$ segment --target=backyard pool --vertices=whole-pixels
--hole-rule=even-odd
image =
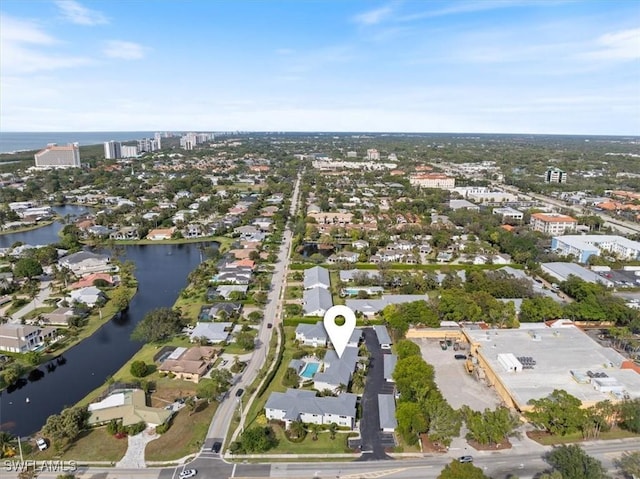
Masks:
[[[301,371],[300,376],[307,379],[311,379],[315,374],[317,371],[319,367],[319,363],[311,362],[305,364],[305,368]]]

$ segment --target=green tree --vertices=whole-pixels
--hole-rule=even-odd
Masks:
[[[232,376],[228,370],[224,369],[212,369],[210,376],[212,377],[200,380],[197,387],[196,393],[199,398],[207,399],[208,402],[215,400],[230,389]]]
[[[508,408],[504,407],[500,407],[494,410],[486,409],[482,412],[474,411],[464,405],[463,412],[468,430],[467,438],[484,445],[493,445],[497,444],[510,435],[519,424],[518,418],[510,412]]]
[[[129,291],[125,288],[121,286],[115,289],[112,293],[111,297],[111,301],[116,308],[120,311],[124,310],[128,307],[130,299],[129,296]]]
[[[620,458],[614,462],[616,466],[625,477],[631,479],[635,477],[640,477],[640,451],[635,451],[631,452],[624,452]]]
[[[482,470],[471,463],[461,463],[457,460],[454,460],[443,469],[437,479],[491,479],[484,474]]]
[[[563,436],[570,433],[578,431],[584,423],[585,412],[581,407],[581,401],[563,390],[554,390],[548,397],[537,400],[530,400],[529,404],[533,406],[533,410],[525,413],[525,417],[535,424],[543,427],[552,434]]]
[[[247,453],[259,453],[264,452],[276,446],[277,444],[277,439],[272,428],[268,426],[264,427],[258,426],[247,429],[242,433],[240,441],[242,449]]]
[[[299,420],[291,422],[289,429],[289,433],[291,438],[299,439],[303,438],[306,434],[306,430],[303,422]]]
[[[187,323],[179,312],[170,308],[158,308],[146,314],[134,330],[131,336],[133,340],[145,342],[159,342],[170,338],[179,333]]]
[[[38,351],[30,351],[24,354],[25,359],[29,365],[35,366],[39,364],[41,364],[40,363],[42,359],[42,353]]]
[[[525,298],[522,302],[519,318],[521,322],[540,322],[553,319],[557,319],[563,316],[563,307],[551,298],[544,296],[538,296],[531,298]]]
[[[561,445],[556,447],[546,455],[546,461],[562,474],[563,479],[604,479],[607,477],[606,472],[599,461],[585,453],[583,449],[577,445]]]
[[[635,398],[637,399],[623,401],[622,403],[618,404],[619,416],[619,423],[620,427],[629,431],[639,434],[640,432],[640,398]]]
[[[400,394],[403,401],[415,401],[418,397],[418,392],[423,389],[424,385],[432,383],[435,376],[434,369],[431,365],[427,364],[420,356],[411,356],[398,360],[393,373],[393,378],[396,384],[397,389]]]
[[[423,410],[417,403],[411,402],[404,402],[402,401],[398,403],[396,410],[396,417],[398,425],[398,430],[407,444],[412,445],[418,443],[418,435],[427,431],[427,420]]]
[[[143,377],[147,374],[148,370],[148,366],[145,362],[140,360],[136,360],[131,363],[130,370],[131,375],[137,378]]]
[[[255,340],[254,335],[247,331],[239,331],[235,336],[236,344],[243,349],[249,351],[253,350],[255,347]]]
[[[294,388],[298,387],[300,379],[299,375],[294,368],[287,368],[283,377],[282,382],[283,386],[290,388]]]
[[[13,271],[14,275],[19,278],[26,278],[30,279],[37,276],[41,275],[43,271],[41,264],[35,259],[30,257],[26,257],[20,259],[15,263]]]
[[[51,437],[54,441],[58,441],[65,444],[74,440],[82,430],[86,428],[89,415],[86,408],[76,407],[64,409],[59,415],[49,416],[42,430],[45,435]]]
[[[427,407],[427,413],[429,421],[428,431],[429,439],[434,442],[449,446],[454,438],[459,436],[462,422],[461,414],[451,406],[443,399]]]

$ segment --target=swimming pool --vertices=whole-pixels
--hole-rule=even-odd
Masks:
[[[319,363],[313,363],[309,362],[311,363],[306,363],[306,364],[303,370],[301,371],[300,376],[307,379],[311,379],[315,374],[317,371],[319,367]]]

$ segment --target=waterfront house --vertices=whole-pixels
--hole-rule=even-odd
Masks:
[[[217,352],[215,348],[207,346],[198,346],[190,348],[178,347],[159,365],[158,369],[159,373],[174,374],[176,379],[181,379],[197,383],[209,370]]]
[[[75,276],[82,277],[93,273],[104,272],[110,272],[115,268],[110,263],[110,258],[105,255],[97,254],[86,251],[81,251],[69,255],[62,258],[58,261],[58,265],[62,268],[66,268],[72,271]]]
[[[9,352],[24,353],[38,349],[41,346],[47,341],[53,341],[57,336],[57,329],[50,327],[43,327],[32,325],[25,325],[10,323],[0,324],[0,350]]]

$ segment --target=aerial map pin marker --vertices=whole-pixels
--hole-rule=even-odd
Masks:
[[[356,320],[355,313],[349,307],[342,305],[336,305],[328,309],[324,316],[324,327],[335,350],[340,359],[356,326]],[[337,325],[335,320],[337,316],[342,316],[345,321],[343,325]]]

